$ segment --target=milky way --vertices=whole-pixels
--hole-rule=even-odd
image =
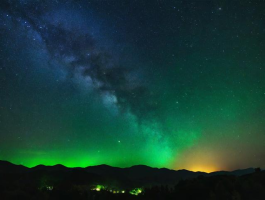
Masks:
[[[0,57],[1,70],[0,81],[1,112],[0,119],[0,159],[30,166],[41,164],[63,164],[69,166],[84,166],[102,164],[125,167],[137,164],[146,164],[154,167],[183,168],[208,171],[249,167],[265,167],[264,156],[265,107],[264,26],[264,14],[258,2],[243,1],[235,3],[207,2],[158,1],[154,2],[130,1],[21,1],[4,0],[0,7],[1,52]]]

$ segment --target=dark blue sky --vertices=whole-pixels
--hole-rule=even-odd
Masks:
[[[0,159],[30,166],[41,164],[63,164],[69,166],[84,166],[100,164],[107,164],[124,167],[139,164],[144,164],[156,167],[183,168],[194,170],[210,171],[223,169],[228,170],[250,167],[264,167],[265,133],[265,80],[264,51],[265,15],[263,10],[265,4],[261,1],[118,1],[101,0],[97,1],[57,1],[3,0],[0,7]]]

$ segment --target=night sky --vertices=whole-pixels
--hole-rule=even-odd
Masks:
[[[231,170],[250,167],[265,167],[265,2],[260,0],[220,1],[132,0],[1,0],[0,5],[0,160],[5,160],[30,167],[40,164],[50,165],[61,164],[70,167],[84,167],[92,165],[106,164],[119,167],[127,167],[140,164],[161,168],[182,169],[201,171]]]

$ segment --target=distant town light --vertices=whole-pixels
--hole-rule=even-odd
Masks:
[[[138,195],[138,194],[142,193],[142,189],[138,188],[136,188],[132,190],[131,189],[130,194],[134,195]]]
[[[53,189],[53,186],[47,186],[46,189],[50,191],[54,190]]]

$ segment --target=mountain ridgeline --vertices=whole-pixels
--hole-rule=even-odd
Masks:
[[[110,182],[111,180],[117,184],[123,185],[123,187],[129,187],[137,185],[142,187],[156,185],[174,185],[181,180],[191,179],[200,176],[229,175],[239,176],[252,173],[256,170],[253,168],[231,171],[219,171],[210,173],[200,172],[196,172],[185,170],[172,170],[165,168],[154,168],[144,165],[136,165],[131,167],[125,168],[114,167],[106,165],[91,166],[84,168],[69,168],[59,164],[52,166],[38,165],[34,167],[30,168],[26,167],[22,165],[16,165],[6,161],[0,161],[0,173],[11,173],[22,174],[20,175],[26,174],[30,175],[31,173],[35,174],[40,173],[54,174],[58,174],[68,175],[72,173],[76,173],[83,174],[90,177],[98,177],[98,181],[99,180],[103,181],[101,184],[105,184],[104,183],[104,180]]]
[[[152,200],[161,199],[190,199],[239,199],[263,199],[265,196],[265,173],[259,169],[252,168],[228,172],[224,171],[208,173],[202,172],[194,172],[186,170],[172,170],[164,168],[154,168],[143,165],[138,165],[126,168],[113,167],[106,165],[91,166],[84,168],[69,168],[62,165],[58,165],[50,166],[40,165],[30,168],[20,165],[16,165],[6,161],[0,161],[0,199],[99,199],[148,199]]]

